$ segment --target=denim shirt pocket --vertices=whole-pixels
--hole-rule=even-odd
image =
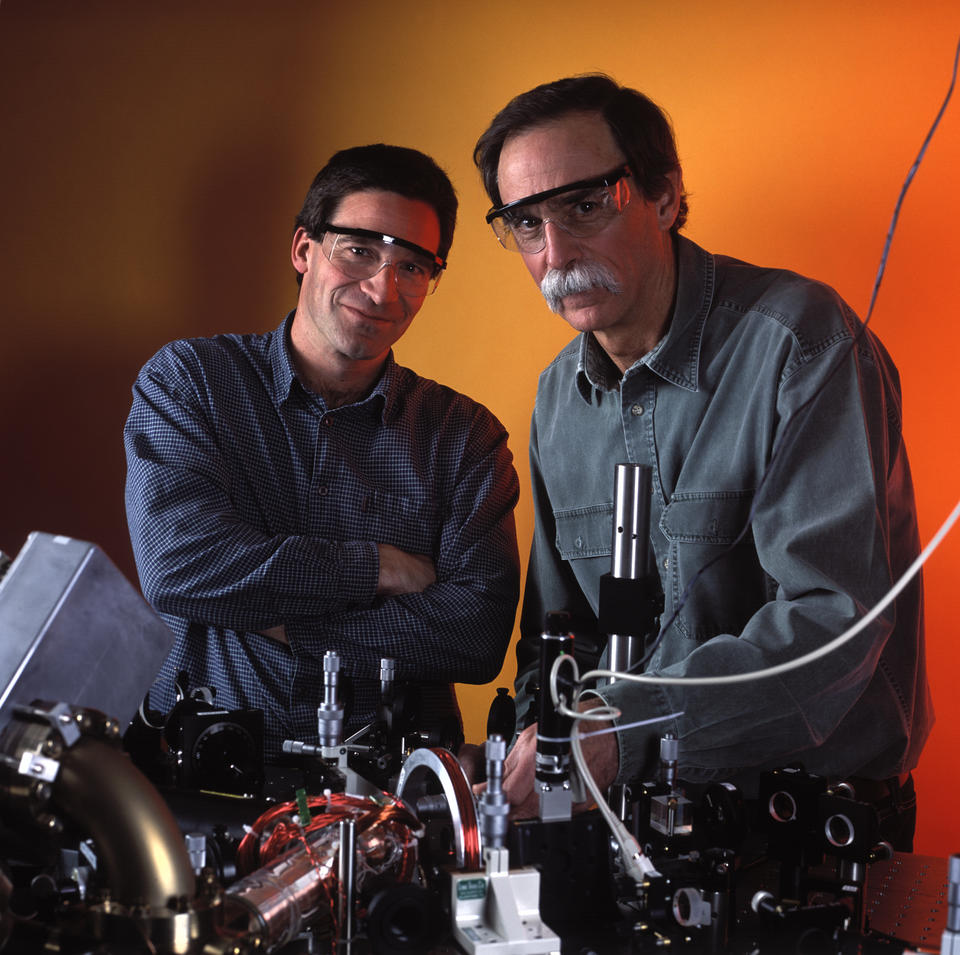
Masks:
[[[609,502],[577,508],[554,510],[554,516],[556,531],[556,545],[562,558],[567,561],[585,558],[610,556],[612,547],[613,502]]]
[[[766,601],[766,581],[752,545],[752,535],[748,532],[735,547],[734,542],[747,523],[753,496],[752,490],[676,494],[662,512],[659,525],[667,543],[667,557],[662,563],[661,572],[667,600],[667,613],[672,612],[692,579],[710,562],[719,557],[695,582],[677,618],[677,625],[684,634],[700,642],[722,633],[739,634],[756,609]]]

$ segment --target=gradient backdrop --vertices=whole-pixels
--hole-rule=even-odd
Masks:
[[[97,541],[128,576],[134,576],[122,505],[124,465],[120,434],[139,365],[172,337],[273,328],[296,300],[288,253],[292,222],[312,175],[336,148],[377,140],[415,146],[433,154],[452,176],[461,197],[460,223],[447,276],[396,350],[400,360],[485,402],[509,429],[522,486],[517,525],[524,557],[532,534],[525,442],[538,372],[570,337],[567,325],[547,311],[518,258],[500,250],[482,220],[487,204],[471,161],[473,143],[494,113],[516,92],[563,75],[601,70],[652,95],[673,117],[692,203],[687,235],[709,248],[761,263],[794,268],[830,282],[864,315],[896,195],[947,90],[960,23],[957,0],[837,0],[797,3],[635,0],[465,3],[300,0],[149,3],[145,0],[0,0],[0,548],[14,555],[32,529]],[[956,95],[908,196],[872,323],[900,366],[923,542],[928,541],[960,496],[957,408],[960,93]],[[955,730],[960,714],[960,654],[954,601],[960,576],[960,532],[954,532],[927,565],[928,655],[938,721],[917,775],[922,801],[917,851],[940,855],[960,851]],[[496,684],[462,692],[470,737],[479,741]],[[513,681],[512,652],[497,685]]]

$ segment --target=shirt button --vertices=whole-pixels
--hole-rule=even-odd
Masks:
[[[669,569],[670,563],[670,562],[669,558],[665,558],[663,561],[663,565],[664,569]]]
[[[578,536],[575,541],[575,544],[578,549],[581,549],[583,546],[583,542],[582,537]]]
[[[644,407],[640,404],[634,404],[631,408],[631,414],[637,417],[642,416],[644,412]]]
[[[324,425],[329,428],[333,426],[333,420],[331,416],[326,416],[323,420]]]
[[[328,492],[328,488],[325,484],[317,487],[317,493],[320,495],[326,495]]]

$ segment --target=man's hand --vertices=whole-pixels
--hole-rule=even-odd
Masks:
[[[272,627],[261,629],[259,633],[272,639],[285,644],[288,644],[284,624],[280,624]]]
[[[539,812],[539,792],[535,784],[536,735],[537,725],[533,724],[522,731],[506,759],[503,774],[503,788],[511,807],[511,818],[535,818]],[[615,781],[619,768],[619,750],[615,732],[581,740],[581,747],[589,769],[601,790],[608,788]],[[581,734],[612,726],[607,722],[582,722],[579,727]],[[590,802],[574,805],[574,811],[582,811],[589,808]]]
[[[456,755],[469,782],[474,784],[483,777],[486,767],[486,758],[484,746],[465,742],[461,746]]]
[[[435,566],[431,558],[421,555],[407,553],[391,545],[377,543],[380,564],[377,591],[377,595],[388,596],[421,592],[436,581]]]
[[[502,782],[503,789],[510,805],[510,817],[515,818],[535,818],[539,812],[539,794],[535,786],[535,764],[537,723],[525,728],[518,736],[504,763]]]

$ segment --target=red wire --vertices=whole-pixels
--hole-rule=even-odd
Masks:
[[[238,847],[236,864],[239,875],[245,875],[267,864],[285,851],[294,841],[300,841],[311,851],[306,837],[312,832],[353,817],[360,832],[377,821],[397,820],[412,828],[418,827],[418,823],[395,799],[383,806],[366,797],[354,797],[339,793],[325,795],[308,797],[307,804],[311,812],[311,821],[304,827],[299,821],[299,808],[297,802],[288,802],[272,807],[261,815],[249,829]]]
[[[448,750],[438,748],[432,750],[446,769],[454,790],[464,835],[464,871],[475,871],[481,869],[481,842],[473,794],[457,758]]]

